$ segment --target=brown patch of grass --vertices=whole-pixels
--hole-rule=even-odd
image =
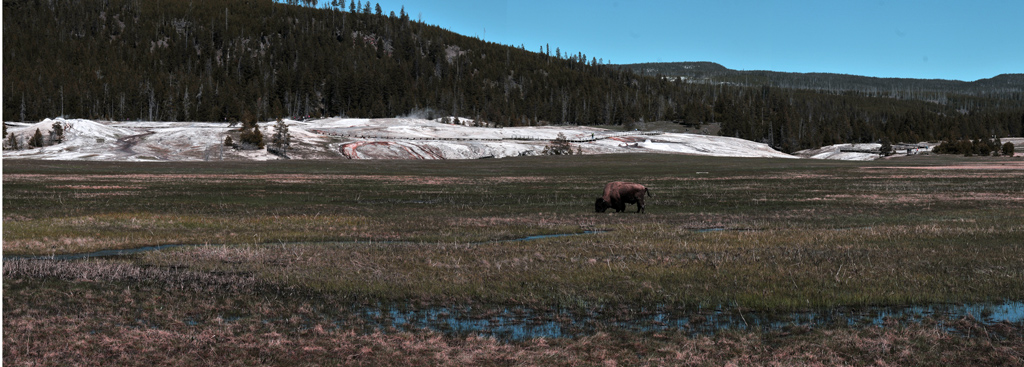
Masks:
[[[837,200],[853,201],[861,203],[890,204],[925,204],[939,202],[976,202],[980,201],[991,202],[1024,202],[1024,197],[1008,193],[992,193],[977,192],[973,193],[922,194],[902,193],[898,195],[870,194],[830,194],[823,197],[804,199],[805,201],[826,200],[826,201]]]
[[[200,289],[211,286],[224,286],[234,290],[251,289],[260,283],[250,274],[241,274],[229,273],[219,274],[168,268],[145,267],[129,264],[103,260],[85,261],[59,261],[14,259],[4,261],[3,272],[4,279],[31,278],[48,278],[72,281],[101,282],[158,282],[173,289]]]
[[[973,162],[954,165],[917,166],[883,166],[869,167],[873,169],[904,169],[927,170],[1019,170],[1024,171],[1024,161],[1016,160],[1007,160],[999,162]]]

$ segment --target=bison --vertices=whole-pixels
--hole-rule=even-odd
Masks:
[[[624,212],[626,204],[638,204],[637,214],[645,211],[645,196],[651,196],[650,192],[644,185],[627,182],[616,181],[607,183],[604,190],[603,196],[598,198],[595,203],[595,212],[603,212],[609,208],[613,208],[618,212]]]

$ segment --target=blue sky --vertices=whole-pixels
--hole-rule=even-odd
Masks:
[[[411,17],[469,36],[538,51],[543,44],[575,54],[579,52],[615,63],[710,61],[738,70],[769,70],[793,72],[825,72],[884,77],[955,79],[971,81],[1004,73],[1024,73],[1024,0],[936,1],[875,0],[868,1],[819,0],[815,1],[640,1],[618,0],[563,1],[507,0],[375,0],[386,12],[398,12],[403,5]]]

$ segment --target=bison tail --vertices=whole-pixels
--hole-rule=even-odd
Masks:
[[[650,189],[646,188],[645,187],[645,191],[648,197],[653,197],[652,193],[651,193]]]

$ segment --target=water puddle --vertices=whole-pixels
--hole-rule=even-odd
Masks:
[[[529,241],[549,238],[553,238],[575,236],[602,233],[607,231],[597,231],[590,230],[579,233],[565,233],[559,234],[537,235],[513,239],[498,241],[493,242],[514,242]],[[489,242],[483,242],[486,243],[491,243]]]
[[[373,308],[360,311],[360,316],[371,329],[382,330],[413,331],[419,329],[435,330],[446,334],[463,336],[474,334],[505,340],[523,340],[535,338],[568,338],[590,335],[600,331],[654,332],[677,331],[690,335],[711,335],[726,330],[738,330],[767,332],[787,330],[793,328],[814,328],[826,326],[885,326],[887,320],[896,320],[902,324],[909,322],[920,323],[929,318],[938,322],[955,320],[968,316],[985,324],[1024,322],[1024,302],[1006,302],[999,304],[937,305],[900,307],[874,307],[852,310],[833,310],[776,314],[722,310],[701,311],[676,314],[655,309],[641,310],[635,315],[625,316],[597,311],[583,315],[565,310],[555,311],[541,311],[524,308],[479,309],[467,308],[431,308],[420,310],[411,310],[407,308]]]
[[[952,323],[967,316],[985,325],[1004,323],[1021,324],[1024,320],[1024,302],[1006,302],[995,304],[940,305],[901,307],[872,307],[855,310],[836,310],[774,314],[728,310],[708,310],[677,313],[646,309],[627,316],[617,312],[592,311],[584,313],[562,310],[540,310],[521,307],[437,307],[415,308],[408,305],[386,306],[353,306],[335,310],[330,316],[317,312],[316,320],[305,318],[298,327],[302,329],[313,328],[326,320],[340,330],[355,330],[360,333],[435,331],[449,336],[462,337],[476,335],[506,341],[520,341],[538,338],[573,338],[592,335],[598,332],[654,333],[661,332],[679,332],[691,336],[711,336],[717,333],[731,330],[786,333],[804,331],[822,327],[862,327],[867,326],[890,327],[892,321],[904,326],[913,323],[934,322],[936,326],[954,332]],[[248,317],[221,318],[218,322],[244,320]],[[259,320],[265,323],[290,320]],[[200,325],[200,321],[190,321],[190,325]]]

